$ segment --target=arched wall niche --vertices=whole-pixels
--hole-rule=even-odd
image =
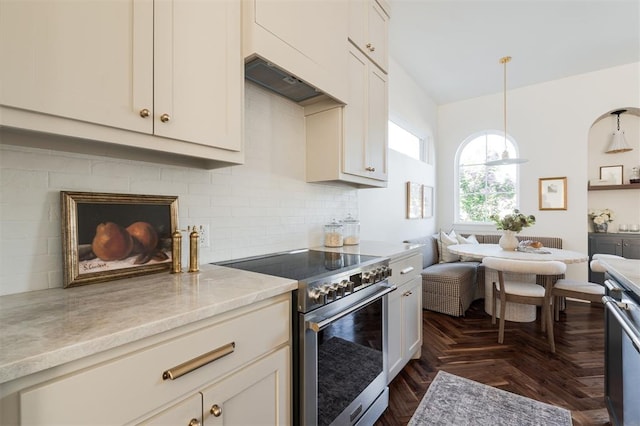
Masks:
[[[606,112],[596,118],[590,128],[588,139],[588,149],[587,174],[590,182],[595,185],[600,178],[600,168],[610,166],[623,166],[623,184],[629,184],[629,179],[633,167],[640,167],[640,107],[623,106]],[[615,215],[614,222],[609,225],[609,232],[617,232],[619,225],[640,223],[640,189],[589,190],[588,197],[588,210],[595,210],[607,208],[613,210]],[[620,128],[624,131],[626,141],[633,150],[620,153],[606,153],[605,151],[617,126],[617,116],[612,112],[625,109],[627,111],[620,115]],[[588,229],[592,230],[592,223]]]

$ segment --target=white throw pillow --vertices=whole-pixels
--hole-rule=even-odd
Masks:
[[[450,253],[448,250],[448,246],[458,244],[457,236],[453,230],[448,234],[444,231],[440,231],[438,242],[439,255],[440,255],[439,263],[445,263],[456,262],[460,260],[460,256],[456,254]]]
[[[456,237],[459,244],[480,244],[475,236],[476,235],[471,235],[465,238],[465,237],[458,235]],[[460,256],[460,260],[464,262],[469,261],[477,261],[477,259],[472,257],[462,256]]]

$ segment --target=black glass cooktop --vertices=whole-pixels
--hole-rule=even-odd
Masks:
[[[317,251],[313,250],[298,250],[293,252],[280,253],[245,259],[233,260],[214,263],[217,265],[293,279],[300,281],[331,272],[338,273],[345,272],[356,267],[361,263],[381,258],[375,256]]]

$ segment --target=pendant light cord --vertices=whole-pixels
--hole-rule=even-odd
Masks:
[[[507,63],[512,59],[509,55],[504,57],[499,60],[504,66],[504,71],[503,84],[504,88],[503,92],[503,98],[504,120],[504,142],[505,152],[507,149]]]

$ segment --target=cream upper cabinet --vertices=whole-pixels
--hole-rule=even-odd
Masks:
[[[388,71],[388,36],[389,6],[386,1],[366,0],[349,0],[349,38],[351,42],[367,55],[370,59],[386,72]]]
[[[356,49],[349,49],[349,102],[345,107],[345,130],[346,134],[344,146],[344,172],[364,177],[383,181],[387,181],[387,132],[388,122],[387,76]]]
[[[157,0],[83,1],[48,0],[0,0],[0,54],[3,59],[0,65],[2,124],[7,126],[113,143],[222,161],[241,162],[243,98],[244,82],[241,49],[241,9],[238,1]]]
[[[340,181],[352,183],[362,187],[386,187],[387,183],[388,154],[387,129],[388,125],[387,76],[359,51],[354,46],[349,49],[349,58],[347,79],[349,83],[349,93],[347,106],[339,106],[329,103],[318,103],[305,108],[307,133],[307,182],[329,181]]]
[[[302,80],[340,102],[345,102],[347,87],[344,75],[346,64],[346,47],[344,42],[347,38],[348,14],[347,2],[341,1],[310,0],[243,0],[243,52],[245,58],[260,57]]]
[[[139,116],[142,109],[153,110],[153,1],[122,1],[108,2],[1,0],[0,5],[0,46],[2,87],[0,103],[6,106],[136,131],[151,133],[153,128],[152,119]]]

